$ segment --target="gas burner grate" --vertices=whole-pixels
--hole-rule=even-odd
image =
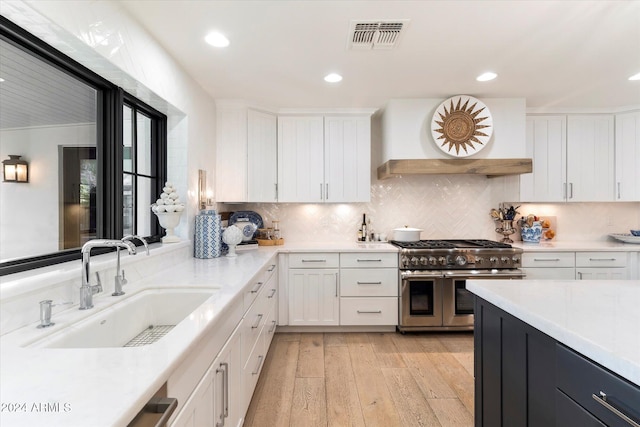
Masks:
[[[505,243],[482,239],[465,239],[463,240],[422,240],[414,242],[409,242],[391,241],[392,244],[404,249],[446,249],[469,248],[486,248],[491,249],[512,248],[512,246]]]

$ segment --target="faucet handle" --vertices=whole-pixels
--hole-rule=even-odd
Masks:
[[[137,235],[127,235],[120,239],[124,242],[125,241],[130,241],[134,239],[136,239],[140,241],[144,246],[145,247],[147,256],[149,256],[149,249],[148,244],[145,238],[142,237]]]
[[[98,293],[103,291],[101,280],[99,273],[100,272],[95,272],[97,284],[91,287],[91,293],[94,295]]]

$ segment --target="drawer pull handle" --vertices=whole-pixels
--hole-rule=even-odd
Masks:
[[[382,262],[382,259],[357,259],[357,262]]]
[[[360,314],[381,314],[382,312],[382,310],[371,311],[357,310],[357,313]]]
[[[276,328],[276,321],[274,320],[273,319],[272,324],[271,328],[268,330],[268,334],[269,332],[270,334],[274,332]]]
[[[267,272],[271,272],[275,270],[276,266],[274,263],[273,265],[271,265],[269,269],[268,268]]]
[[[317,262],[318,263],[327,262],[327,260],[325,259],[312,259],[306,260],[308,259],[302,259],[302,262],[305,263],[313,263]]]
[[[253,293],[257,293],[263,284],[263,282],[257,282],[255,286],[252,288],[250,292]]]
[[[258,327],[263,317],[263,314],[258,314],[257,318],[256,316],[256,322],[250,327],[253,329],[259,328]]]
[[[178,398],[161,397],[153,398],[144,406],[143,413],[163,414],[157,422],[156,426],[161,426],[166,424],[171,416],[174,412],[178,405]]]
[[[589,258],[589,261],[614,261],[617,259],[613,258]]]
[[[276,289],[271,289],[271,291],[270,296],[269,294],[267,298],[269,298],[269,299],[273,297],[275,295],[276,291]]]
[[[557,262],[561,260],[558,258],[534,258],[534,261],[550,261]]]
[[[259,373],[262,363],[264,359],[264,355],[263,357],[262,355],[258,357],[258,363],[255,370],[252,373],[252,375],[256,375]]]
[[[607,401],[607,395],[603,391],[599,391],[599,396],[592,394],[592,398],[602,405],[604,407],[625,421],[630,425],[636,427],[640,427],[640,424],[636,422],[627,415],[620,411]]]
[[[357,281],[357,284],[360,285],[381,285],[382,283],[381,281],[373,282],[367,282]]]

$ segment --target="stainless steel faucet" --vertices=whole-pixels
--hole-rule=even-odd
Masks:
[[[117,258],[116,275],[114,278],[114,291],[111,296],[120,296],[126,294],[122,289],[123,285],[127,283],[124,269],[121,270],[120,263],[120,246],[118,246],[116,250],[117,252]],[[121,241],[124,242],[129,242],[134,239],[140,240],[144,244],[146,251],[148,257],[149,254],[149,249],[146,240],[142,237],[135,235],[128,235],[123,237]]]
[[[117,240],[93,239],[85,243],[81,249],[82,257],[82,284],[80,290],[80,310],[89,309],[93,307],[93,295],[102,291],[102,287],[98,277],[98,283],[95,285],[90,285],[90,253],[92,248],[101,247],[109,248],[113,247],[118,248],[126,248],[130,254],[136,255],[136,246],[129,241]]]

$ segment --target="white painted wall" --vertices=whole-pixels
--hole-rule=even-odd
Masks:
[[[435,111],[445,99],[393,99],[388,101],[382,114],[382,163],[392,159],[428,159],[453,158],[440,150],[436,145],[431,134],[431,121]],[[526,153],[526,103],[524,98],[482,98],[481,100],[490,110],[493,120],[493,134],[485,148],[470,158],[524,158]]]
[[[52,126],[16,129],[0,131],[0,158],[5,159],[11,154],[21,155],[29,164],[29,184],[0,183],[0,260],[4,261],[15,258],[39,255],[59,251],[59,211],[60,207],[58,174],[59,166],[59,146],[95,146],[96,136],[95,124],[79,124],[66,126]]]

